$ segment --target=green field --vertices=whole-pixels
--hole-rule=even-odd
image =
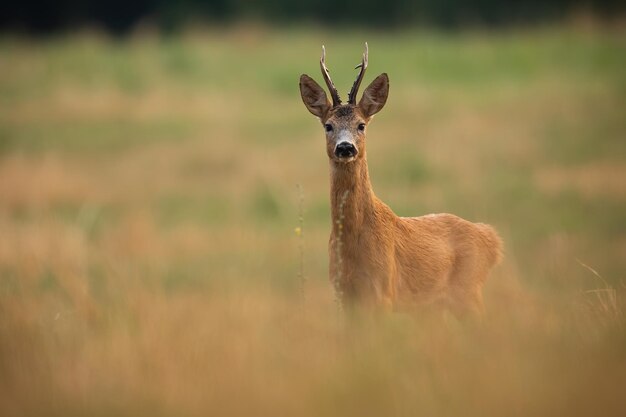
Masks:
[[[243,416],[488,416],[620,415],[626,407],[626,318],[626,38],[624,29],[564,27],[448,34],[426,31],[372,32],[271,29],[244,27],[225,31],[192,29],[176,37],[161,37],[146,31],[121,40],[87,32],[40,40],[5,35],[0,38],[0,414],[4,416]],[[384,71],[391,79],[390,100],[368,129],[368,161],[375,192],[401,216],[445,212],[495,225],[504,239],[506,256],[485,287],[486,316],[481,325],[398,314],[373,320],[347,320],[337,306],[328,278],[327,240],[330,228],[328,167],[322,127],[306,110],[299,96],[298,77],[305,72],[321,82],[319,63],[320,45],[326,44],[328,65],[343,98],[352,84],[365,40],[369,42],[370,62],[364,85]],[[301,208],[304,220],[302,236],[295,235]]]

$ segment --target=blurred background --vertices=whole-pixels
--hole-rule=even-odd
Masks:
[[[499,0],[481,0],[477,1],[457,0],[393,0],[384,2],[372,0],[312,0],[297,2],[286,0],[267,0],[262,2],[251,0],[142,0],[131,2],[116,0],[105,2],[94,0],[75,0],[43,1],[25,0],[8,2],[0,18],[0,23],[6,27],[46,33],[88,25],[97,25],[112,33],[123,34],[130,32],[141,22],[150,21],[162,30],[179,30],[191,22],[214,24],[229,24],[252,19],[270,24],[289,25],[306,23],[323,25],[329,27],[343,25],[385,29],[425,26],[449,29],[475,25],[495,27],[503,27],[513,24],[531,24],[559,21],[577,13],[591,14],[603,18],[615,17],[624,11],[624,3],[618,0],[530,0],[522,2],[507,2]]]
[[[626,323],[623,312],[626,263],[626,28],[623,2],[561,0],[514,2],[496,1],[245,1],[24,1],[3,5],[0,14],[0,414],[4,416],[77,415],[261,415],[398,416],[431,415],[620,415],[626,406]],[[333,80],[344,98],[353,82],[365,40],[369,43],[370,59],[365,84],[384,71],[391,77],[390,100],[368,129],[368,159],[374,191],[401,216],[448,212],[496,226],[505,241],[506,256],[485,287],[487,314],[481,326],[468,325],[446,315],[444,320],[398,314],[372,321],[345,320],[328,281],[329,177],[323,130],[301,103],[297,78],[305,72],[321,82],[319,56],[324,43]]]

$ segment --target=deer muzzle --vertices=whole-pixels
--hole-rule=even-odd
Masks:
[[[335,156],[339,158],[351,158],[356,156],[358,152],[356,148],[351,142],[344,141],[337,144],[335,148]]]

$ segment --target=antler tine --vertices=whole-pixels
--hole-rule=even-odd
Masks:
[[[368,62],[368,45],[366,41],[365,46],[365,50],[362,58],[362,62],[354,68],[360,68],[360,71],[350,91],[349,96],[348,103],[355,105],[356,103],[356,97],[361,83],[364,77],[365,72],[367,68]]]
[[[325,48],[322,44],[322,55],[320,61],[320,65],[322,74],[325,81],[330,91],[333,103],[333,108],[341,104],[341,102],[338,91],[334,85],[330,77],[328,69],[325,64]]]

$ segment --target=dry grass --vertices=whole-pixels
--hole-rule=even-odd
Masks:
[[[445,36],[428,33],[321,33],[311,30],[280,32],[250,28],[222,34],[198,31],[170,40],[143,34],[122,42],[89,35],[40,41],[0,38],[0,43],[0,159],[0,415],[177,415],[330,415],[470,415],[621,415],[626,405],[622,393],[626,378],[626,339],[624,309],[626,254],[626,203],[623,177],[626,161],[624,109],[626,105],[623,30],[555,28],[521,32]],[[359,56],[362,39],[370,42],[372,76],[386,70],[391,78],[390,102],[370,127],[368,151],[375,191],[402,216],[445,210],[497,225],[506,242],[506,260],[486,285],[487,316],[481,325],[458,322],[451,317],[348,317],[338,310],[327,275],[328,175],[320,128],[299,102],[296,79],[304,71],[316,77],[319,44],[326,43],[334,80],[346,91],[354,75],[349,64]]]

